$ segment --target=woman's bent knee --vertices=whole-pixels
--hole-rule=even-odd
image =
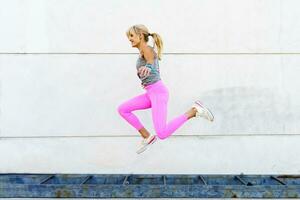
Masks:
[[[124,107],[122,103],[121,106],[120,104],[117,108],[118,113],[121,115],[123,115],[123,113],[125,113]]]
[[[157,137],[161,139],[162,140],[166,139],[168,136],[165,135],[167,134],[161,133],[158,132],[157,135]]]

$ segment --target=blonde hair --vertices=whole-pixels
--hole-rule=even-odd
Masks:
[[[158,56],[159,60],[161,60],[162,55],[163,43],[162,39],[160,35],[156,33],[149,33],[147,27],[141,24],[137,24],[130,27],[126,32],[127,37],[129,37],[130,33],[133,32],[138,35],[143,35],[145,41],[148,42],[149,40],[149,36],[152,36],[154,40],[154,42],[153,47],[157,46]]]

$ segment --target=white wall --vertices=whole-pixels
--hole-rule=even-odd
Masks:
[[[300,97],[299,92],[300,82],[298,77],[300,73],[300,25],[296,19],[300,17],[298,10],[300,2],[295,0],[252,0],[244,1],[232,0],[140,1],[136,0],[122,1],[83,0],[79,1],[65,0],[0,0],[0,21],[1,27],[0,40],[0,159],[7,161],[0,166],[0,172],[14,172],[147,173],[300,173],[299,153],[300,129]],[[131,48],[125,34],[128,27],[137,23],[143,23],[153,32],[157,32],[162,36],[165,46],[163,59],[160,63],[162,79],[169,88],[170,94],[168,120],[186,111],[196,99],[202,100],[215,114],[215,123],[209,123],[201,119],[191,119],[167,139],[160,141],[142,155],[136,155],[135,151],[141,138],[137,132],[118,114],[116,108],[123,101],[144,92],[135,73],[135,64],[138,54],[136,49]],[[154,132],[150,110],[135,112],[149,131]]]

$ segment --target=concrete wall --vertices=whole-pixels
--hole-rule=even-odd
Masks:
[[[244,1],[232,0],[140,1],[136,0],[122,1],[83,0],[79,1],[67,0],[1,0],[0,15],[1,30],[0,37],[0,159],[6,161],[0,165],[0,172],[117,173],[300,173],[299,149],[300,133],[300,82],[298,77],[300,73],[300,24],[298,23],[300,2],[296,0],[250,0]],[[153,32],[157,32],[162,36],[165,46],[163,59],[160,63],[162,79],[170,90],[168,121],[186,111],[196,99],[202,100],[215,114],[215,123],[209,123],[202,119],[192,119],[182,126],[168,139],[158,141],[151,149],[140,155],[134,153],[142,137],[117,113],[116,107],[123,101],[145,92],[141,87],[135,72],[135,64],[138,50],[130,46],[125,34],[128,27],[138,23],[143,23]],[[151,116],[151,109],[135,112],[149,131],[154,132]]]

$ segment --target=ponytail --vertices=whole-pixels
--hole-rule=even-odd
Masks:
[[[156,45],[158,52],[158,57],[160,61],[162,56],[163,43],[162,39],[159,34],[155,33],[151,33],[153,34],[149,34],[153,37],[154,41],[154,48]]]

